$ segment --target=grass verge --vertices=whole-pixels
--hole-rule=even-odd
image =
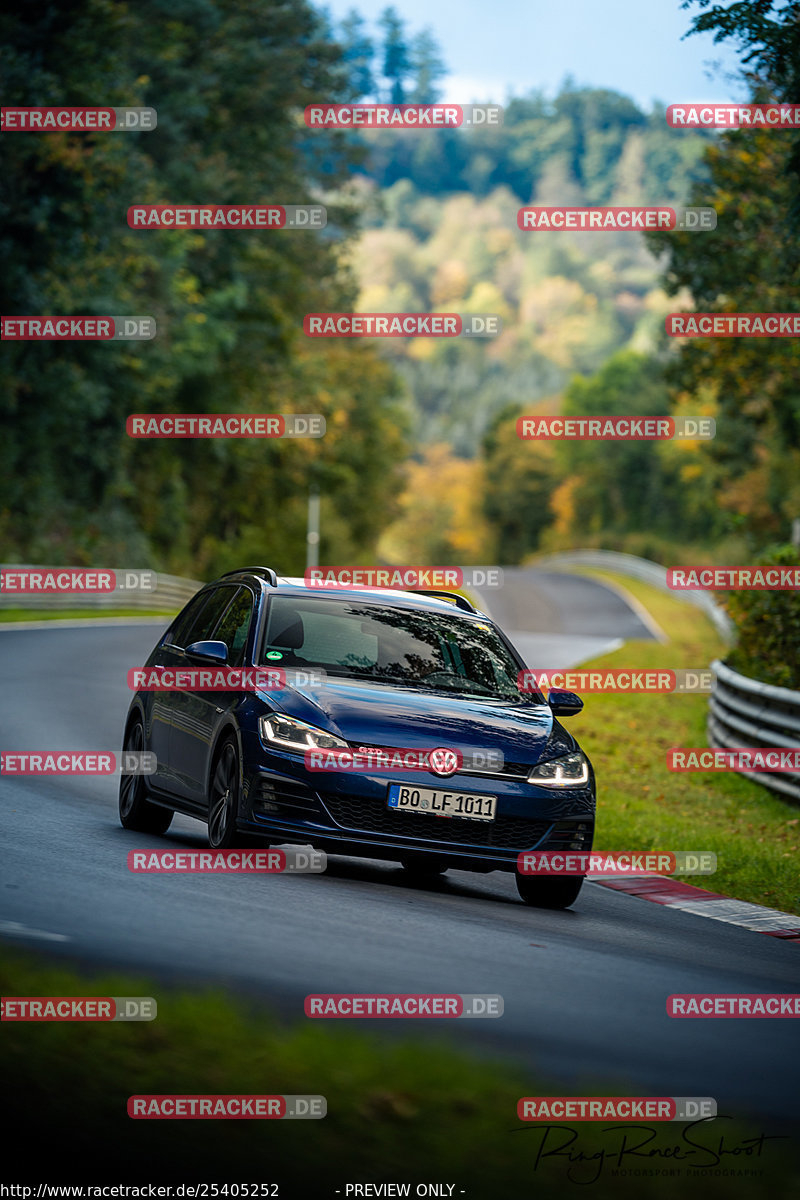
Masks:
[[[666,755],[671,746],[706,747],[707,695],[629,694],[598,693],[585,696],[586,710],[569,725],[594,763],[598,781],[597,849],[705,850],[718,854],[716,875],[685,877],[687,882],[737,898],[794,913],[800,912],[800,877],[797,854],[800,843],[800,810],[772,795],[768,790],[734,773],[677,773],[667,770]],[[622,586],[641,602],[670,639],[666,644],[648,640],[628,641],[621,649],[582,665],[651,668],[707,667],[715,657],[724,657],[726,646],[702,612],[646,584],[607,572],[581,569],[581,573]]]
[[[290,1027],[221,993],[174,993],[135,978],[105,975],[86,980],[67,967],[47,965],[27,954],[3,951],[0,957],[0,989],[5,996],[155,995],[160,1009],[155,1022],[135,1024],[4,1024],[0,1050],[4,1095],[4,1178],[35,1185],[39,1180],[74,1183],[279,1182],[279,1198],[344,1196],[346,1183],[410,1182],[412,1197],[419,1182],[454,1183],[453,1191],[434,1194],[483,1198],[563,1197],[565,1187],[580,1196],[589,1183],[596,1198],[661,1200],[677,1193],[709,1200],[770,1196],[780,1200],[797,1194],[797,1142],[786,1127],[724,1118],[690,1127],[685,1122],[656,1125],[646,1150],[631,1151],[648,1136],[642,1129],[574,1122],[554,1127],[522,1124],[515,1115],[519,1097],[564,1093],[521,1069],[469,1056],[457,1048],[458,1022],[451,1029],[452,1044],[391,1041],[310,1020]],[[202,1120],[131,1120],[125,1111],[128,1096],[147,1094],[240,1094],[321,1094],[327,1098],[328,1116],[318,1121]],[[572,1161],[563,1154],[536,1160],[545,1135],[547,1152],[566,1142],[573,1128]],[[610,1081],[601,1094],[630,1094]],[[617,1158],[625,1138],[628,1152]]]
[[[60,619],[93,619],[107,617],[159,617],[172,618],[177,610],[166,611],[134,608],[50,609],[0,608],[0,624],[8,622],[49,621]]]

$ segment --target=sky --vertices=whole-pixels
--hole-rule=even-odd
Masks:
[[[699,8],[681,9],[680,0],[393,0],[411,35],[430,26],[439,44],[450,75],[442,81],[443,99],[456,103],[491,100],[503,104],[511,93],[519,96],[535,88],[552,95],[569,74],[580,85],[610,88],[629,96],[647,110],[655,99],[667,104],[680,102],[742,100],[747,93],[738,76],[740,62],[732,43],[714,44],[713,34],[697,34],[682,40]],[[372,27],[389,0],[325,0],[324,6],[336,21],[355,8]]]

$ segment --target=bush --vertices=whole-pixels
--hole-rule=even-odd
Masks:
[[[743,674],[773,685],[800,689],[800,593],[789,590],[767,590],[763,591],[732,591],[720,597],[736,628],[736,643],[728,659],[729,665]],[[756,560],[758,564],[786,566],[800,565],[800,548],[787,544],[770,547]]]

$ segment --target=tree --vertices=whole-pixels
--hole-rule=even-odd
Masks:
[[[573,497],[575,528],[589,534],[612,530],[621,533],[633,530],[666,528],[675,520],[673,480],[667,479],[659,459],[657,442],[640,440],[600,442],[571,440],[557,443],[557,459],[562,477],[579,477],[580,485]],[[668,410],[668,393],[656,363],[644,357],[627,351],[615,355],[591,378],[576,377],[565,392],[562,411],[565,416],[620,415],[664,415]]]
[[[342,57],[348,69],[352,96],[355,100],[374,95],[376,90],[376,81],[373,73],[374,43],[366,31],[366,23],[357,10],[351,9],[339,26],[339,41],[342,47]]]
[[[800,93],[800,0],[742,0],[726,7],[708,0],[683,0],[682,9],[690,9],[695,3],[703,11],[695,15],[689,34],[713,31],[715,43],[732,38],[743,52],[742,60],[755,91],[762,83],[778,101],[794,103]],[[795,223],[800,223],[800,133],[789,134],[790,149],[787,159],[788,169],[793,179],[792,213]]]
[[[411,72],[411,59],[404,24],[397,11],[393,6],[389,6],[381,14],[379,23],[383,31],[383,75],[389,82],[388,100],[393,104],[405,104],[405,81]]]
[[[413,85],[408,98],[410,103],[425,104],[434,104],[440,99],[441,93],[437,83],[448,73],[441,55],[439,46],[431,30],[423,29],[411,42],[410,61],[414,77]]]
[[[425,448],[420,460],[408,462],[405,472],[405,485],[399,501],[398,519],[386,528],[380,542],[380,553],[390,561],[410,563],[419,562],[439,565],[480,563],[491,559],[489,531],[481,511],[481,498],[484,488],[482,464],[454,456],[447,444],[434,444]]]
[[[513,564],[539,549],[543,533],[553,522],[550,499],[557,482],[556,467],[553,446],[547,443],[524,442],[516,434],[516,420],[524,412],[520,405],[507,405],[498,413],[485,433],[482,444],[485,476],[483,510],[495,536],[494,557],[498,563]]]
[[[709,237],[693,237],[677,232],[658,239],[658,248],[667,250],[665,284],[671,295],[687,290],[697,310],[713,312],[794,312],[800,277],[800,227],[798,223],[798,138],[793,132],[744,128],[721,135],[706,151],[707,177],[694,188],[690,203],[715,207],[718,227]],[[737,517],[755,544],[787,535],[789,521],[800,512],[800,350],[795,338],[699,338],[682,343],[668,378],[675,389],[693,393],[712,386],[718,396],[720,425],[710,453],[718,469],[718,499],[721,507]],[[709,7],[709,0],[696,0],[705,11],[695,17],[691,32],[716,30],[716,40],[736,38],[742,49],[754,101],[795,100],[800,80],[800,5],[794,1],[780,8],[770,0]]]
[[[300,569],[309,472],[315,466],[326,498],[339,486],[343,508],[328,523],[331,553],[368,553],[386,507],[391,508],[404,444],[396,378],[370,347],[348,342],[309,343],[301,329],[305,312],[352,308],[356,284],[342,266],[340,244],[355,231],[355,211],[340,201],[329,201],[326,235],[299,231],[133,231],[125,223],[126,208],[134,202],[303,202],[348,182],[353,160],[345,137],[303,130],[302,107],[343,87],[342,56],[309,6],[249,0],[209,0],[188,7],[169,0],[145,0],[133,7],[116,0],[33,0],[0,18],[5,104],[151,104],[159,110],[158,130],[144,134],[19,134],[10,140],[0,180],[0,273],[6,282],[3,313],[136,313],[156,316],[159,336],[147,343],[5,343],[0,370],[0,551],[7,557],[149,565],[191,573],[212,572],[257,543],[286,569]],[[329,429],[321,443],[240,441],[133,442],[125,435],[125,416],[140,412],[323,412]]]

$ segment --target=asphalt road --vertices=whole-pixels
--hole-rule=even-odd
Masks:
[[[617,593],[592,578],[531,568],[504,568],[502,588],[484,588],[478,593],[481,604],[502,627],[530,667],[542,669],[566,668],[617,648],[630,639],[653,639],[653,631]]]
[[[302,1018],[302,998],[309,992],[432,992],[501,993],[506,1013],[500,1020],[432,1021],[361,1023],[372,1031],[443,1037],[531,1065],[569,1087],[597,1093],[592,1079],[618,1085],[617,1094],[715,1096],[723,1113],[779,1118],[800,1115],[796,1073],[800,1040],[793,1020],[671,1020],[664,1005],[669,993],[788,992],[800,990],[800,947],[586,884],[572,912],[536,911],[519,903],[511,876],[453,872],[429,885],[413,885],[395,865],[332,858],[325,876],[220,877],[132,875],[125,858],[133,847],[205,846],[203,826],[180,816],[163,838],[129,834],[118,825],[115,780],[71,777],[3,778],[0,803],[0,937],[4,942],[73,958],[91,967],[117,966],[193,986],[203,982],[224,986]],[[159,632],[153,624],[0,631],[0,743],[3,749],[117,750],[129,697],[125,671],[143,662]],[[589,625],[589,637],[643,636],[620,599],[593,583],[595,604],[589,603],[586,620],[606,609],[602,629]],[[539,592],[541,608],[535,618],[518,609],[512,627],[532,631],[553,599],[553,575]],[[564,633],[573,576],[557,580],[559,633]],[[582,580],[575,594],[577,607],[592,600]],[[536,594],[536,575],[527,574],[528,597]]]

